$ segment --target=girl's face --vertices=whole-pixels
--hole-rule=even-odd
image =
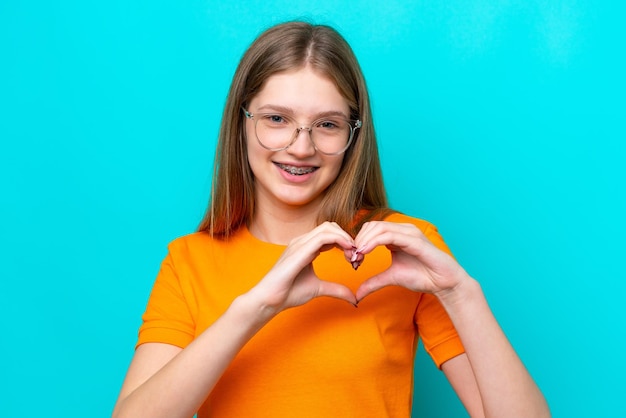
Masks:
[[[279,206],[290,207],[299,207],[319,205],[328,186],[336,179],[342,164],[344,153],[337,155],[325,155],[316,150],[306,128],[299,132],[294,143],[285,150],[271,151],[261,146],[255,133],[255,121],[258,117],[247,118],[245,129],[246,134],[248,162],[255,178],[255,195],[257,208],[267,208]],[[247,110],[253,115],[272,113],[272,121],[280,122],[289,118],[298,122],[298,127],[304,126],[309,127],[313,121],[330,114],[343,116],[344,119],[349,119],[350,113],[349,106],[332,81],[322,76],[307,66],[301,69],[276,74],[268,78],[260,92],[252,99]]]

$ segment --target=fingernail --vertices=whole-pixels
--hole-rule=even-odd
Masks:
[[[352,256],[350,261],[353,263],[356,262],[356,261],[358,257],[358,252],[357,252],[353,250]]]

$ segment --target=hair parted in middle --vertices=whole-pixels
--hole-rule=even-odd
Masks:
[[[214,171],[210,204],[198,229],[220,238],[227,238],[242,225],[249,225],[255,210],[254,177],[247,160],[244,116],[242,111],[261,90],[269,77],[278,73],[297,70],[309,66],[315,71],[333,81],[350,108],[350,118],[362,120],[362,127],[355,133],[355,137],[345,153],[342,166],[337,178],[326,190],[317,222],[336,221],[343,229],[353,234],[368,220],[381,217],[383,213],[389,213],[366,84],[358,62],[351,48],[342,36],[333,28],[323,25],[314,25],[304,22],[287,22],[272,27],[264,32],[252,43],[243,56],[235,72],[227,99],[220,129]],[[356,220],[357,213],[363,216]]]

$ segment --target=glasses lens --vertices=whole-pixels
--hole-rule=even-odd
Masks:
[[[336,118],[329,118],[316,121],[312,126],[311,135],[313,141],[318,150],[324,153],[331,154],[342,152],[346,148],[351,137],[351,128],[349,122],[345,120]]]
[[[256,133],[259,141],[264,147],[272,150],[276,150],[286,148],[290,143],[296,128],[296,123],[287,117],[275,114],[261,114],[256,117]]]

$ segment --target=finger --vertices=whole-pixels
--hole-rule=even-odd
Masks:
[[[308,233],[293,240],[288,247],[288,254],[298,256],[303,258],[310,262],[321,252],[337,247],[345,251],[351,249],[354,245],[352,237],[340,228],[337,224],[326,222]]]
[[[343,249],[345,259],[350,263],[357,261],[360,255],[362,257],[357,251],[357,247],[353,245],[352,245],[350,249]]]
[[[373,221],[365,224],[364,225],[355,238],[355,243],[358,248],[357,251],[361,253],[366,253],[370,251],[378,245],[384,245],[389,242],[391,236],[390,232],[397,228],[398,224],[381,221]]]
[[[358,303],[364,299],[367,296],[383,288],[389,286],[396,285],[398,284],[391,280],[389,275],[385,271],[377,275],[371,277],[362,283],[357,290],[355,295]]]
[[[334,247],[338,247],[345,251],[350,250],[354,245],[354,239],[335,222],[324,222],[313,230],[309,235],[309,239],[316,241],[318,238],[323,245],[319,247],[320,251],[325,251]]]
[[[372,222],[367,222],[363,224],[361,228],[355,237],[355,242],[363,242],[366,238],[370,232],[375,227],[378,222],[376,221],[370,221]]]
[[[331,297],[338,299],[343,300],[351,304],[356,306],[357,302],[357,298],[349,288],[343,285],[336,283],[325,281],[320,280],[319,285],[317,296],[318,297],[322,296]]]
[[[380,222],[375,224],[370,224],[366,230],[362,230],[355,239],[355,244],[357,247],[357,252],[361,254],[366,254],[370,252],[375,248],[381,245],[387,245],[394,242],[394,237],[393,226],[387,225],[382,225]]]
[[[363,255],[367,254],[373,250],[378,244],[374,242],[374,238],[381,234],[385,230],[381,226],[379,221],[373,221],[364,224],[354,240],[356,248],[351,257],[350,262],[360,264]]]
[[[375,248],[383,245],[392,248],[399,248],[405,250],[409,248],[413,248],[417,249],[424,245],[423,241],[427,241],[422,232],[415,226],[411,224],[400,224],[385,222],[375,222],[365,230],[363,234],[359,234],[355,240],[359,252],[365,254],[370,252]]]

